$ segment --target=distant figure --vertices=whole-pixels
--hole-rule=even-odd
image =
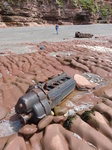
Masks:
[[[57,35],[58,33],[59,25],[57,24],[56,24],[55,28],[56,30]]]

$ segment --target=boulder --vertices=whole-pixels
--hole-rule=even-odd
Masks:
[[[75,35],[76,38],[92,38],[94,36],[92,34],[86,33],[76,32]]]

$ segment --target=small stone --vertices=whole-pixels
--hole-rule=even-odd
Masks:
[[[37,129],[36,125],[32,125],[34,124],[30,125],[26,124],[28,125],[23,126],[19,131],[20,134],[25,135],[30,135],[34,134],[37,130]]]
[[[42,45],[41,47],[40,45],[40,49],[43,50],[46,48]]]
[[[9,112],[8,108],[4,107],[5,106],[0,106],[0,120],[4,119],[8,113]]]
[[[38,129],[41,130],[43,129],[53,121],[53,116],[51,115],[49,115],[47,116],[41,120],[40,121],[38,124]]]
[[[65,107],[58,106],[54,108],[54,111],[55,115],[64,115],[67,111],[68,109]]]
[[[64,114],[64,117],[68,117],[68,112]]]
[[[75,114],[75,113],[73,109],[69,109],[71,110],[68,110],[68,116],[71,116]]]
[[[54,116],[53,122],[54,120],[55,123],[59,123],[64,120],[65,117],[63,116]]]
[[[52,111],[51,110],[51,115],[54,116],[54,112]]]
[[[78,74],[75,74],[74,77],[75,82],[76,80],[76,85],[79,90],[84,90],[94,88],[96,85],[95,84],[93,85],[84,77]]]
[[[76,105],[76,107],[74,107],[74,111],[77,112],[79,111],[79,109]]]

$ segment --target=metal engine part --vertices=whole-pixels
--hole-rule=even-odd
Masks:
[[[62,100],[75,89],[76,82],[75,81],[71,76],[67,76],[66,73],[64,73],[56,77],[50,79],[46,82],[38,82],[36,85],[30,86],[26,92],[26,94],[19,98],[19,99],[16,105],[15,106],[16,113],[18,113],[20,117],[21,122],[25,124],[29,121],[33,123],[37,123],[43,118],[47,115],[50,115],[51,113],[51,109],[52,109],[60,103],[61,103]]]

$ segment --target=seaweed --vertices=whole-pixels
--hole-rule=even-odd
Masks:
[[[95,120],[94,119],[94,124],[97,131],[99,128],[99,123]]]
[[[91,119],[91,114],[94,114],[94,110],[93,109],[89,111],[85,111],[81,116],[81,119],[86,122],[89,122],[87,121]]]
[[[7,140],[2,149],[2,150],[6,150],[5,149],[8,143],[8,140]]]
[[[69,130],[71,128],[72,120],[76,118],[76,114],[75,116],[68,116],[68,117],[65,122],[64,121],[63,127]]]

